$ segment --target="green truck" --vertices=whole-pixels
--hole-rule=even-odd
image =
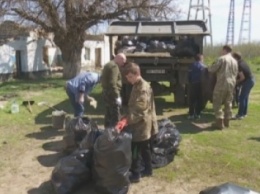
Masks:
[[[125,52],[128,61],[132,61],[136,63],[140,66],[142,77],[146,80],[150,82],[156,95],[162,92],[172,92],[174,95],[174,102],[178,105],[186,105],[188,98],[188,71],[189,67],[194,61],[194,56],[199,53],[203,53],[203,43],[204,37],[210,34],[206,26],[206,22],[201,20],[188,20],[183,21],[115,21],[110,24],[106,33],[109,38],[110,53],[111,57],[120,52]],[[130,90],[126,88],[131,87],[124,81],[123,88],[123,100],[127,101]]]

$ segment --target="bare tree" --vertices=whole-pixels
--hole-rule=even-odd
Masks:
[[[39,26],[47,32],[53,32],[55,36],[54,41],[60,49],[62,53],[64,71],[62,75],[66,78],[71,78],[79,73],[81,65],[81,51],[83,44],[86,30],[103,22],[106,21],[119,18],[133,18],[137,12],[140,15],[154,16],[158,18],[163,18],[177,12],[176,5],[171,3],[178,0],[100,0],[2,0],[2,5],[5,9],[4,14],[12,14],[13,19],[25,22],[28,24]]]

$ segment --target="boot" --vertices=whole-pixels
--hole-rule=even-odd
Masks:
[[[130,172],[129,175],[129,181],[132,183],[136,183],[140,182],[141,176],[139,173],[134,173]]]
[[[223,119],[219,118],[220,119],[216,119],[215,123],[212,124],[212,126],[213,128],[222,129],[224,128],[223,121]]]
[[[228,128],[229,126],[229,119],[228,118],[224,118],[224,126]]]

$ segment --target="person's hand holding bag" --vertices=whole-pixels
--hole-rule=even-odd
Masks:
[[[127,127],[128,122],[126,117],[123,118],[116,124],[115,129],[119,132],[121,132],[126,125]]]

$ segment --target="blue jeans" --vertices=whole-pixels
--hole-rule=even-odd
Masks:
[[[252,78],[250,78],[248,79],[242,83],[241,88],[241,92],[239,96],[239,105],[238,114],[239,116],[243,116],[247,115],[248,104],[248,100],[249,96],[251,90],[254,85],[254,79]]]
[[[77,117],[82,117],[84,114],[84,106],[83,104],[78,102],[78,99],[76,99],[75,94],[73,94],[67,87],[66,92],[68,96],[72,106],[74,110],[74,116]]]

